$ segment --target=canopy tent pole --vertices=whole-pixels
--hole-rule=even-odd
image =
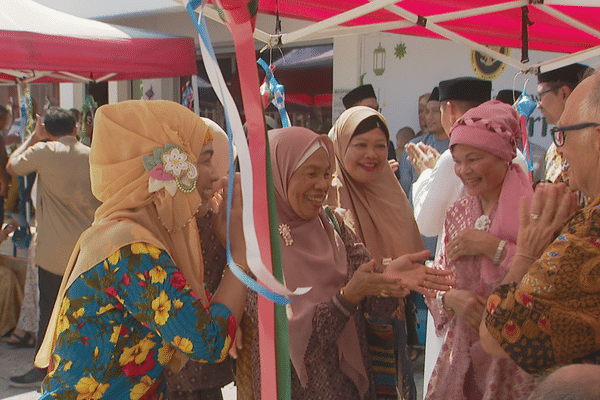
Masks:
[[[62,75],[59,73],[47,71],[35,71],[35,76],[28,78],[21,79],[23,82],[28,84],[33,83],[38,80],[47,77],[56,79],[63,82],[68,81],[78,83],[83,81],[74,77],[70,77]]]
[[[219,23],[224,24],[223,20],[217,11],[212,7],[204,7],[203,14],[204,12],[205,17]],[[272,40],[272,35],[256,28],[252,36],[256,39],[264,43],[270,43]],[[185,6],[181,0],[174,0],[174,1]]]
[[[375,0],[371,2],[337,15],[287,34],[282,34],[282,44],[296,41],[318,31],[335,26],[348,21],[355,19],[371,12],[376,11],[397,2],[397,0]]]
[[[521,70],[525,71],[529,69],[529,66],[503,54],[465,38],[449,30],[439,26],[426,20],[424,27],[429,30],[456,42],[464,44],[472,49],[488,55],[496,59]],[[407,11],[397,6],[391,6],[386,9],[408,20],[417,23],[421,17]],[[488,7],[489,11],[492,7]]]
[[[200,101],[198,87],[198,75],[194,73],[191,77],[192,93],[193,91],[194,102],[193,107],[194,105],[194,112],[196,115],[200,115]]]
[[[95,80],[96,83],[102,82],[110,79],[116,76],[118,74],[116,73],[110,73],[106,75]],[[90,83],[93,82],[92,80],[88,79],[87,78],[86,83]],[[60,72],[64,74],[66,72]]]
[[[529,4],[529,0],[516,0],[512,2],[497,4],[498,5],[485,6],[471,9],[458,11],[439,14],[426,17],[428,22],[437,23],[458,19],[466,18],[500,11],[504,11],[525,6]]]
[[[531,69],[539,68],[539,72],[545,72],[549,71],[574,63],[580,62],[596,56],[600,56],[600,46],[596,46],[596,47],[580,51],[580,52],[569,54],[550,60],[538,63],[530,66]]]
[[[322,30],[301,38],[305,40],[311,40],[329,38],[348,35],[355,35],[399,29],[406,28],[415,25],[409,21],[394,21],[392,22],[388,22],[373,24],[354,26],[349,27],[341,26]],[[285,43],[289,43],[288,39]]]

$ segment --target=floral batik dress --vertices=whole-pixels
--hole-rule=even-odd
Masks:
[[[55,334],[57,338],[52,358],[52,370],[43,382],[43,399],[158,399],[167,399],[166,383],[163,372],[177,349],[190,358],[202,362],[212,363],[225,359],[235,334],[235,321],[229,309],[221,304],[214,304],[209,308],[196,297],[180,271],[166,252],[149,244],[137,243],[124,247],[82,275],[70,286],[62,302]]]

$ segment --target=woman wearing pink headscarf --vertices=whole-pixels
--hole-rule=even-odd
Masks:
[[[428,306],[434,318],[437,334],[446,336],[429,384],[425,399],[488,399],[526,399],[532,387],[532,378],[512,361],[488,355],[481,347],[478,331],[484,312],[487,298],[508,271],[515,253],[518,228],[518,200],[524,196],[531,198],[533,194],[531,183],[521,168],[511,162],[516,153],[516,139],[520,131],[518,116],[511,107],[498,101],[490,101],[470,110],[454,123],[450,131],[450,147],[455,164],[455,172],[464,184],[468,195],[454,203],[446,215],[443,246],[436,266],[453,271],[456,284],[451,290],[438,293],[436,300],[428,300]]]
[[[286,286],[291,290],[301,287],[313,287],[306,295],[296,296],[288,307],[290,354],[292,365],[292,399],[354,400],[375,399],[373,374],[368,352],[365,331],[366,313],[375,316],[389,315],[398,306],[398,298],[407,294],[407,288],[431,295],[430,289],[448,287],[441,270],[435,272],[416,262],[427,257],[427,251],[407,255],[393,260],[384,274],[379,272],[367,249],[335,210],[328,213],[323,204],[331,183],[331,172],[335,164],[332,143],[326,135],[319,135],[305,128],[293,127],[269,131],[269,136],[284,278]],[[246,310],[255,327],[252,351],[253,391],[256,399],[260,398],[260,351],[258,347],[256,293],[250,292]]]

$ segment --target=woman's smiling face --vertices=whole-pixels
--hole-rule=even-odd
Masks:
[[[328,191],[331,185],[331,168],[327,151],[323,148],[318,148],[312,155],[307,158],[305,162],[296,169],[289,180],[287,194],[289,203],[296,214],[301,218],[305,220],[309,220],[317,217],[325,200]]]
[[[508,168],[508,163],[495,155],[481,149],[465,144],[457,144],[452,149],[452,154],[454,161],[455,174],[461,179],[469,195],[487,198],[499,197],[504,179]]]
[[[352,137],[345,152],[343,159],[346,170],[355,181],[365,184],[370,182],[377,178],[383,169],[388,163],[387,159],[388,153],[388,140],[382,129],[378,128],[374,129]]]

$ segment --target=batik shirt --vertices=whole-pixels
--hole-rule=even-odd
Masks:
[[[568,364],[589,362],[599,364],[600,360],[600,262],[600,195],[590,206],[578,212],[568,223],[557,238],[547,247],[542,255],[529,269],[520,282],[499,286],[493,294],[488,298],[486,320],[487,329],[506,352],[520,367],[531,373],[545,372]]]
[[[203,362],[214,363],[225,358],[235,333],[235,321],[229,309],[220,303],[206,307],[193,292],[180,271],[166,252],[152,245],[137,243],[122,248],[81,276],[70,286],[62,302],[56,329],[57,340],[52,358],[53,371],[44,379],[42,399],[58,398],[63,399],[167,399],[166,383],[163,372],[173,355],[176,348],[190,358]]]

